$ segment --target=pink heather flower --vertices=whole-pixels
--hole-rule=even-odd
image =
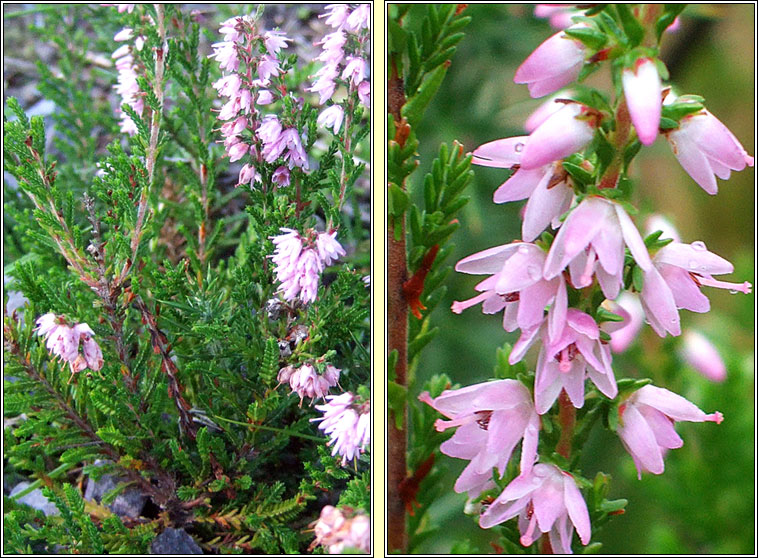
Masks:
[[[539,463],[532,470],[515,478],[481,516],[479,522],[481,528],[490,528],[518,515],[519,519],[520,541],[523,546],[529,546],[544,533],[548,533],[551,545],[555,554],[571,554],[571,538],[575,528],[582,544],[587,546],[591,535],[591,527],[587,506],[572,476],[553,465]]]
[[[724,180],[729,178],[732,170],[741,171],[747,166],[754,166],[754,158],[749,156],[741,144],[725,125],[704,108],[701,112],[683,117],[677,129],[666,132],[666,136],[677,159],[688,174],[709,194],[716,194],[718,190],[715,175]]]
[[[554,92],[575,80],[578,76],[584,62],[585,48],[580,41],[570,38],[563,32],[559,32],[546,40],[525,60],[517,70],[513,81],[518,84],[527,84],[531,97],[537,98]],[[585,27],[585,24],[576,24],[576,28]]]
[[[603,325],[603,329],[611,335],[610,348],[615,353],[619,353],[623,352],[632,344],[639,334],[644,324],[644,320],[645,314],[638,295],[624,291],[619,296],[615,302],[607,301],[610,310],[624,318],[624,322],[608,322]]]
[[[249,148],[248,144],[240,141],[231,146],[228,151],[230,159],[230,162],[234,162],[240,159],[247,153]]]
[[[560,225],[559,217],[569,209],[573,198],[573,189],[568,175],[557,162],[533,170],[519,169],[495,191],[493,198],[494,203],[502,203],[530,198],[525,207],[522,226],[522,239],[530,243],[541,234],[549,224],[558,229]],[[521,153],[528,138],[522,136],[493,141],[478,147],[473,153],[473,163],[485,166],[512,168],[520,165]]]
[[[242,85],[242,81],[238,74],[231,74],[221,78],[213,83],[213,87],[217,90],[219,95],[232,98],[237,97]]]
[[[367,69],[366,61],[359,57],[349,57],[346,65],[341,75],[342,78],[352,81],[353,85],[356,86],[366,77],[366,67]]]
[[[224,42],[216,43],[212,45],[214,52],[208,57],[215,58],[219,64],[221,69],[223,70],[236,72],[239,67],[239,59],[235,42],[225,41]]]
[[[358,550],[364,553],[370,553],[370,520],[368,516],[358,513],[353,513],[350,508],[345,508],[346,514],[332,506],[325,506],[321,511],[320,516],[313,529],[315,538],[309,549],[319,544],[326,547],[328,554],[341,554],[346,550]]]
[[[521,153],[521,169],[532,170],[568,156],[583,149],[592,140],[597,123],[591,109],[579,103],[569,102],[561,109],[555,112],[543,122],[528,136]]]
[[[268,90],[262,89],[258,91],[256,99],[256,104],[263,106],[263,105],[267,105],[273,102],[274,100],[273,94]]]
[[[455,482],[455,491],[459,493],[466,492],[472,498],[495,486],[492,477],[492,469],[496,467],[502,477],[516,445],[523,439],[520,466],[522,474],[529,472],[537,458],[539,421],[529,390],[518,381],[506,379],[478,384],[455,390],[446,390],[433,400],[428,392],[421,393],[419,400],[429,405],[447,417],[449,421],[438,419],[434,426],[440,432],[450,428],[457,428],[454,436],[442,444],[440,450],[446,455],[471,461]]]
[[[544,273],[546,280],[561,274],[568,264],[573,285],[578,288],[590,286],[594,272],[606,298],[615,299],[623,283],[624,253],[625,243],[637,263],[645,272],[653,268],[646,246],[635,226],[621,205],[603,198],[592,196],[584,199],[568,216],[555,238],[545,263]]]
[[[708,250],[703,242],[697,241],[690,244],[674,242],[660,249],[652,260],[653,267],[645,273],[641,300],[648,321],[659,336],[664,337],[667,332],[676,337],[681,333],[677,308],[683,308],[694,312],[703,313],[710,310],[709,300],[700,290],[700,286],[709,286],[749,294],[752,289],[750,282],[737,284],[716,280],[711,276],[733,272],[733,264]]]
[[[279,75],[280,69],[277,58],[267,55],[263,55],[260,60],[257,68],[260,81],[264,86],[269,84],[271,76]]]
[[[284,166],[279,166],[274,172],[272,176],[272,182],[279,187],[285,187],[289,186],[290,182],[290,172],[288,168]]]
[[[517,327],[523,330],[532,330],[544,321],[544,310],[547,305],[553,304],[547,315],[551,339],[555,337],[563,330],[567,306],[567,293],[564,279],[561,275],[547,281],[543,276],[542,271],[546,256],[543,250],[536,245],[522,242],[515,242],[485,250],[464,258],[456,264],[455,271],[472,274],[488,274],[492,275],[474,288],[483,293],[469,300],[453,302],[452,311],[457,313],[482,301],[484,314],[495,313],[505,308],[503,326],[506,331],[514,331]]]
[[[330,395],[326,396],[327,403],[323,405],[315,405],[316,409],[324,413],[323,417],[309,420],[322,422],[317,427],[330,437],[328,444],[333,446],[332,456],[339,454],[342,458],[343,465],[359,456],[370,443],[370,428],[371,424],[370,411],[370,401],[359,403],[354,395],[350,392],[346,392],[340,395]]]
[[[224,40],[228,42],[237,42],[241,38],[243,34],[241,30],[243,21],[246,21],[246,17],[233,17],[222,22],[218,32],[224,35]]]
[[[720,412],[706,414],[695,405],[684,398],[668,390],[650,385],[646,385],[632,394],[619,408],[619,424],[617,432],[624,446],[633,458],[640,479],[643,470],[657,475],[664,472],[664,455],[667,450],[681,447],[683,442],[674,429],[674,422],[682,421],[697,422],[711,421],[720,424],[724,418]]]
[[[245,164],[240,171],[238,185],[247,184],[251,184],[258,176],[255,167],[249,164]]]
[[[332,96],[336,88],[336,84],[334,81],[339,74],[338,64],[327,64],[316,73],[317,79],[312,87],[305,90],[319,94],[319,105],[324,105]]]
[[[326,18],[324,21],[326,25],[336,29],[340,28],[344,26],[348,17],[350,14],[350,8],[348,4],[331,4],[326,6],[326,11],[327,12],[317,17],[322,18]]]
[[[58,317],[51,312],[40,317],[36,323],[36,331],[37,335],[46,337],[46,346],[49,352],[58,357],[63,361],[69,363],[72,372],[78,372],[89,366],[94,371],[100,370],[103,364],[103,358],[100,348],[93,338],[94,333],[86,323],[78,324],[73,327],[68,326],[62,317]],[[79,354],[80,342],[83,346],[84,356]]]
[[[316,247],[321,261],[326,265],[330,265],[346,255],[345,251],[336,239],[337,232],[336,230],[329,233],[325,232],[319,233],[316,242]]]
[[[113,40],[118,42],[130,40],[134,35],[133,29],[126,27],[121,30],[114,36]]]
[[[369,27],[370,19],[370,4],[359,4],[357,8],[350,13],[346,20],[344,25],[347,30],[357,34],[361,29],[365,29]]]
[[[276,142],[279,138],[281,134],[282,128],[281,124],[276,116],[272,115],[267,115],[263,120],[256,133],[260,140],[265,144],[270,144]]]
[[[358,89],[358,94],[360,102],[366,107],[370,107],[370,99],[371,87],[369,81],[364,81],[359,84]]]
[[[105,7],[117,7],[118,13],[127,12],[131,14],[136,4],[121,4],[105,3],[101,3],[100,6]]]
[[[521,360],[529,348],[542,332],[542,346],[537,362],[535,382],[535,405],[538,413],[543,414],[551,408],[561,390],[565,390],[575,408],[582,408],[584,401],[584,382],[587,375],[602,393],[612,400],[617,394],[617,387],[611,364],[610,348],[601,342],[599,327],[590,315],[570,307],[566,313],[565,325],[559,335],[551,340],[544,325],[524,332],[514,346],[508,360],[512,365]]]
[[[308,249],[303,251],[297,263],[295,276],[298,281],[300,296],[301,301],[307,304],[313,302],[317,297],[317,293],[320,273],[323,269],[323,265],[316,252],[312,249]],[[285,292],[291,292],[292,287],[281,285]]]
[[[305,152],[301,142],[300,134],[296,128],[289,128],[282,133],[281,138],[282,142],[286,142],[288,150],[287,156],[289,168],[292,168],[296,166],[304,169],[308,169],[307,155]]]
[[[318,117],[317,122],[318,126],[329,128],[331,128],[336,135],[339,131],[344,117],[344,109],[339,105],[331,105],[331,106],[322,111]]]
[[[630,116],[640,141],[644,145],[651,145],[656,139],[660,123],[661,111],[661,82],[655,61],[650,58],[641,58],[635,61],[633,68],[624,68],[622,75],[622,81],[624,93]]]
[[[699,332],[692,330],[686,330],[683,335],[683,342],[679,350],[680,354],[685,361],[692,366],[695,370],[706,378],[714,382],[723,382],[726,378],[727,371],[726,366],[718,351],[711,341]]]
[[[264,44],[269,54],[275,56],[283,48],[287,48],[287,43],[290,41],[282,31],[269,31],[264,34]]]
[[[328,364],[327,370],[323,375],[319,375],[314,366],[310,364],[305,364],[294,371],[290,366],[281,370],[277,378],[280,383],[288,382],[293,392],[299,395],[301,403],[304,397],[308,397],[312,399],[323,398],[328,394],[329,388],[337,384],[339,378],[340,370]]]
[[[343,48],[347,38],[346,34],[339,30],[325,36],[322,40],[315,44],[322,46],[322,51],[316,59],[322,61],[328,65],[337,65],[343,60],[344,54]]]

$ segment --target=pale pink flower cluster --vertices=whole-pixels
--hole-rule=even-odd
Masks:
[[[316,44],[321,45],[322,51],[317,59],[325,64],[313,77],[316,78],[312,87],[306,90],[319,94],[319,104],[323,105],[332,98],[339,82],[346,83],[349,93],[356,92],[361,103],[366,107],[370,106],[370,88],[368,59],[365,53],[359,52],[346,53],[344,49],[350,35],[358,36],[362,46],[366,42],[370,21],[370,4],[360,4],[355,7],[347,4],[331,4],[326,7],[326,13],[320,16],[333,31]],[[342,120],[341,115],[337,120],[335,108],[329,116],[323,117],[319,123],[333,128],[336,133]]]
[[[56,316],[53,312],[40,317],[37,321],[35,330],[37,335],[46,337],[46,346],[49,352],[63,361],[69,363],[72,372],[76,373],[88,367],[93,370],[97,371],[101,369],[104,362],[101,350],[97,342],[93,339],[94,333],[86,323],[78,324],[72,327],[67,324],[64,318]],[[82,351],[80,355],[80,346]]]
[[[508,357],[511,366],[522,360],[531,346],[539,344],[533,392],[516,380],[499,380],[448,391],[433,400],[427,392],[418,397],[450,419],[437,422],[436,429],[457,428],[456,434],[440,447],[444,454],[470,461],[454,487],[472,498],[494,487],[493,470],[502,477],[514,448],[522,439],[520,473],[484,511],[479,524],[486,529],[518,515],[522,544],[527,547],[546,532],[555,553],[569,553],[574,528],[585,546],[590,540],[589,514],[572,475],[552,465],[538,463],[537,438],[541,416],[549,412],[561,395],[561,405],[584,406],[588,378],[605,398],[614,399],[620,394],[612,367],[612,351],[625,350],[646,320],[659,336],[681,334],[679,309],[706,313],[711,305],[701,289],[704,285],[749,294],[752,285],[724,282],[713,277],[734,271],[732,264],[708,250],[703,242],[682,243],[674,231],[668,244],[652,236],[646,243],[615,192],[579,190],[572,181],[577,172],[563,160],[589,147],[608,114],[575,100],[557,97],[541,108],[538,115],[528,121],[529,135],[492,141],[473,150],[473,164],[513,169],[513,174],[494,192],[495,203],[528,199],[523,213],[522,240],[481,251],[458,262],[456,271],[487,276],[476,286],[477,296],[451,305],[455,314],[480,303],[485,314],[503,312],[504,330],[521,332]],[[674,421],[721,422],[721,413],[706,414],[683,397],[650,385],[624,396],[618,407],[618,434],[640,472],[662,473],[664,453],[683,444],[673,427]],[[715,176],[723,178],[754,163],[733,135],[699,104],[671,130],[664,132],[682,166],[707,192],[716,193]],[[658,60],[650,56],[639,56],[621,70],[621,86],[633,129],[640,144],[649,145],[656,140],[666,103],[698,102],[692,97],[678,100],[662,88]],[[577,78],[586,60],[603,61],[581,43],[562,31],[541,44],[517,70],[515,82],[527,84],[531,95],[536,98],[557,91]],[[698,334],[687,332],[681,356],[708,377],[717,381],[727,374],[717,351]],[[593,162],[576,159],[590,177],[594,171]],[[572,26],[578,30],[590,24],[583,21]],[[603,309],[592,310],[604,298]]]
[[[339,395],[326,395],[327,403],[323,405],[316,405],[316,409],[323,413],[322,417],[309,420],[321,423],[317,427],[331,438],[326,444],[332,446],[332,455],[341,455],[343,465],[359,456],[370,444],[371,427],[370,404],[368,400],[361,402],[352,392],[345,392]]]
[[[271,238],[277,248],[271,257],[276,266],[275,271],[278,280],[281,284],[278,290],[286,300],[291,301],[298,297],[303,303],[311,303],[316,299],[320,275],[326,266],[330,265],[346,253],[336,238],[337,231],[318,233],[312,230],[304,237],[293,229],[281,228],[282,234]]]
[[[115,65],[118,71],[118,82],[115,88],[122,100],[122,104],[130,106],[140,117],[144,110],[144,99],[137,80],[137,72],[132,49],[142,50],[145,38],[139,35],[135,40],[134,45],[128,43],[121,46],[111,56],[116,60]],[[136,125],[130,117],[119,108],[117,112],[121,115],[120,131],[132,135],[138,131]],[[124,28],[113,37],[116,42],[129,41],[135,36],[132,28]]]
[[[272,79],[282,73],[277,56],[290,40],[281,31],[267,31],[261,34],[256,28],[256,23],[251,16],[239,16],[224,21],[220,28],[224,41],[213,44],[214,52],[209,56],[216,59],[222,70],[229,72],[213,84],[220,96],[227,98],[217,117],[225,123],[220,127],[226,152],[231,162],[238,161],[249,153],[255,161],[275,162],[283,154],[289,165],[277,168],[272,178],[277,186],[288,186],[290,181],[289,169],[295,167],[308,168],[307,157],[302,146],[299,132],[295,128],[284,129],[276,117],[268,116],[261,122],[258,107],[270,104],[276,99],[277,91],[272,87]],[[261,179],[253,163],[246,163],[240,171],[238,184],[251,184]],[[242,133],[253,129],[252,143]],[[260,154],[256,146],[256,142],[262,142],[263,147]],[[264,53],[258,54],[257,46],[261,47]],[[243,71],[240,71],[240,62],[244,62]]]
[[[99,6],[106,7],[117,7],[118,13],[122,13],[126,12],[131,14],[137,4],[119,4],[103,3]]]
[[[307,363],[297,368],[290,366],[281,369],[277,377],[279,384],[289,383],[293,392],[299,395],[301,404],[304,397],[308,397],[312,399],[320,398],[324,399],[328,393],[330,388],[334,386],[338,383],[341,370],[329,364],[326,365],[325,370],[323,374],[319,374],[315,366],[309,363]]]
[[[311,546],[323,545],[329,554],[342,554],[345,550],[360,551],[364,553],[370,553],[370,519],[367,515],[355,512],[349,508],[339,509],[333,506],[325,506],[321,511],[320,516],[314,527],[314,533],[315,539]]]

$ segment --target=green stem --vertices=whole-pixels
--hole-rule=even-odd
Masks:
[[[12,500],[18,500],[32,492],[43,484],[43,479],[38,479],[33,482],[25,489],[11,496]],[[64,463],[56,468],[48,474],[46,476],[52,479],[57,478],[75,466],[75,463]]]
[[[285,434],[291,436],[321,442],[325,438],[296,432],[290,430],[248,423],[213,415],[213,419],[255,429],[266,430]]]

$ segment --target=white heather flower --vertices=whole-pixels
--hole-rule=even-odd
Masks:
[[[316,405],[316,409],[323,412],[325,416],[310,421],[322,421],[318,428],[330,437],[328,444],[333,446],[332,455],[340,454],[343,465],[359,456],[370,443],[370,401],[358,403],[355,396],[349,391],[337,396],[327,396],[328,403],[321,405]]]
[[[121,30],[114,36],[113,40],[118,42],[130,40],[134,35],[134,31],[130,28],[126,27]]]
[[[344,508],[346,513],[332,506],[325,506],[321,511],[320,516],[313,529],[315,538],[309,550],[319,544],[325,547],[329,554],[341,554],[347,549],[355,549],[366,553],[370,553],[370,518],[366,515],[352,512],[351,508]]]
[[[325,265],[330,265],[335,261],[346,254],[340,243],[336,239],[337,230],[330,233],[319,233],[316,243],[319,256]]]
[[[322,127],[331,128],[336,135],[339,131],[344,117],[344,109],[339,105],[332,105],[321,112],[317,119],[317,125]]]

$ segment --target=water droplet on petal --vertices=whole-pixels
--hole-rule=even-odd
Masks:
[[[691,247],[696,250],[699,251],[705,251],[708,249],[707,248],[704,242],[700,241],[696,241],[691,243]]]
[[[690,269],[694,269],[698,267],[697,265],[697,261],[695,260],[689,260],[688,265],[688,266]]]
[[[538,266],[531,265],[527,267],[527,272],[529,276],[532,280],[536,280],[540,279],[542,275],[541,271]]]
[[[671,323],[677,323],[678,319],[677,321],[677,318],[673,318],[669,321],[671,321]]]
[[[514,150],[518,153],[522,152],[523,149],[525,145],[524,143],[517,143],[514,148]]]
[[[733,294],[731,295],[737,294],[738,291],[733,289],[730,289],[729,292],[729,294]]]
[[[526,244],[522,244],[518,249],[519,252],[523,254],[528,254],[529,250],[528,246]]]

